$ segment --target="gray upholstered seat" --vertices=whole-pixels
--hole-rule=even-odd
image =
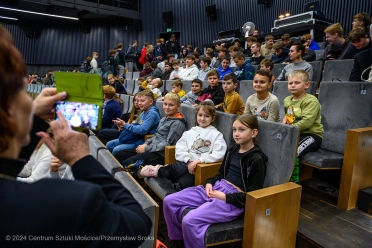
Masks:
[[[157,222],[157,217],[159,213],[159,207],[157,203],[142,189],[134,179],[125,172],[119,172],[115,173],[115,177],[124,187],[130,191],[134,198],[141,206],[143,210],[146,214],[152,221],[152,227],[149,236],[152,237],[156,237],[156,233],[158,223]],[[154,247],[154,243],[156,242],[156,239],[148,239],[143,242],[140,247],[143,248],[150,248]]]
[[[207,80],[204,80],[202,81],[203,85],[203,89],[206,88],[210,87],[209,86],[209,84]]]
[[[125,75],[126,80],[130,80],[133,79],[133,72],[127,72]]]
[[[279,123],[272,122],[261,120],[259,120],[259,133],[257,137],[263,152],[268,156],[267,170],[264,184],[264,188],[288,182],[293,170],[294,165],[297,154],[297,148],[299,133],[299,129],[296,127]],[[231,222],[214,224],[207,229],[205,236],[205,244],[212,244],[229,240],[239,239],[243,239],[244,219],[243,215]],[[186,211],[190,211],[190,209],[184,211],[186,215]]]
[[[122,94],[121,93],[120,98],[123,102],[123,105],[122,114],[127,113],[130,111],[130,107],[129,109],[130,103],[130,97],[131,96]]]
[[[318,46],[319,44],[320,49],[325,49],[325,42],[317,42]]]
[[[187,94],[191,89],[191,87],[192,81],[188,80],[182,80],[183,84],[183,89],[186,93]]]
[[[314,50],[314,51],[316,55],[316,60],[318,60],[322,57],[324,53],[324,49],[320,50]]]
[[[135,80],[139,78],[140,76],[140,72],[133,72],[132,79]]]
[[[372,84],[363,82],[322,82],[320,86],[319,101],[322,107],[321,113],[324,130],[322,145],[319,152],[306,154],[301,161],[323,168],[341,168],[343,161],[340,156],[344,153],[346,138],[346,134],[348,129],[367,127],[372,125]]]
[[[130,80],[125,80],[126,89],[128,94],[133,94],[137,83],[135,80],[129,79]],[[137,92],[138,90],[138,84],[137,86]]]
[[[90,135],[89,138],[89,143],[90,153],[96,160],[98,156],[98,151],[102,149],[107,149],[105,145],[94,135]]]
[[[254,69],[255,73],[256,72],[260,69],[260,65],[252,65]]]
[[[242,99],[244,104],[245,104],[249,96],[256,93],[254,89],[253,88],[253,80],[243,80],[239,82],[239,95],[240,95]]]
[[[311,64],[313,68],[313,76],[312,81],[316,82],[315,87],[316,87],[319,82],[320,82],[322,78],[323,68],[323,61],[313,61],[308,63]],[[310,93],[315,95],[316,88],[314,88],[314,92]]]
[[[342,60],[331,60],[325,61],[324,68],[324,72],[322,81],[328,81],[337,80],[337,79],[342,81],[345,82],[349,81],[349,77],[352,69],[353,67],[354,60],[352,59],[344,59]]]
[[[286,81],[275,81],[272,94],[276,96],[278,98],[280,106],[280,115],[281,119],[283,118],[285,114],[284,110],[284,106],[283,102],[286,97],[291,95],[288,90],[288,82]],[[313,81],[310,82],[310,86],[307,90],[307,93],[314,95],[315,95],[317,82]]]
[[[272,74],[276,79],[279,76],[283,69],[286,65],[284,64],[274,64],[273,71],[272,69]]]
[[[121,171],[123,167],[122,166],[113,156],[107,149],[102,149],[97,152],[98,154],[97,159],[103,166],[108,172],[114,176],[116,172],[117,172]]]
[[[132,94],[133,95],[137,93],[138,91],[139,93],[139,86],[137,80],[133,80],[134,88]]]

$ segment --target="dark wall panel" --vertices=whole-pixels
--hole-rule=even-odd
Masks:
[[[173,11],[173,31],[181,31],[181,36],[180,40],[181,44],[191,44],[195,46],[201,46],[216,39],[219,31],[223,31],[241,27],[245,22],[250,21],[254,23],[259,31],[265,33],[270,32],[274,21],[281,14],[288,12],[293,15],[302,13],[305,4],[314,0],[270,0],[270,5],[258,5],[256,0],[232,0],[228,1],[224,0],[194,0],[180,1],[168,0],[156,1],[156,5],[153,0],[141,0],[141,16],[143,20],[143,30],[139,35],[139,42],[149,41],[154,42],[160,32],[166,32],[167,25],[163,23],[162,16],[162,11]],[[342,1],[338,0],[320,0],[321,9],[327,18],[340,22],[344,27],[346,35],[350,30],[353,15],[363,11],[372,14],[372,1],[368,0],[346,0]],[[206,5],[216,4],[217,8],[217,17],[214,19],[207,17],[205,10]]]

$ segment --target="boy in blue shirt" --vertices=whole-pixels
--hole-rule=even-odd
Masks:
[[[249,63],[249,60],[246,61],[245,58],[244,54],[241,52],[236,53],[233,58],[236,65],[238,67],[234,73],[235,73],[237,80],[241,81],[242,80],[253,80],[254,74],[254,70],[253,66]]]
[[[230,63],[230,59],[227,57],[223,57],[222,60],[222,64],[218,69],[219,74],[220,76],[220,80],[222,80],[225,75],[228,74],[233,73],[232,69],[229,67]]]

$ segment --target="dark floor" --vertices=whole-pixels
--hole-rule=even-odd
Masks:
[[[318,191],[316,187],[322,184],[319,180],[312,180],[303,183],[300,214],[296,247],[301,248],[334,247],[341,248],[345,247],[372,248],[372,216],[362,211],[355,209],[349,211],[345,211],[337,207],[337,196]],[[163,215],[162,204],[162,200],[144,183],[143,179],[139,179],[140,184],[159,205],[159,216],[158,231],[159,239],[165,238],[164,242],[169,248],[169,240],[167,236],[167,227]],[[237,243],[215,246],[217,248],[233,248],[242,247],[242,242]]]

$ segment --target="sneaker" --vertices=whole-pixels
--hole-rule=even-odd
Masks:
[[[140,176],[143,177],[156,177],[158,176],[158,172],[159,168],[163,165],[159,165],[159,164],[154,166],[150,165],[147,165],[142,168],[140,172]]]
[[[137,160],[135,163],[130,164],[126,166],[123,167],[127,170],[125,171],[135,170],[139,168],[142,164],[145,161],[142,159]]]

